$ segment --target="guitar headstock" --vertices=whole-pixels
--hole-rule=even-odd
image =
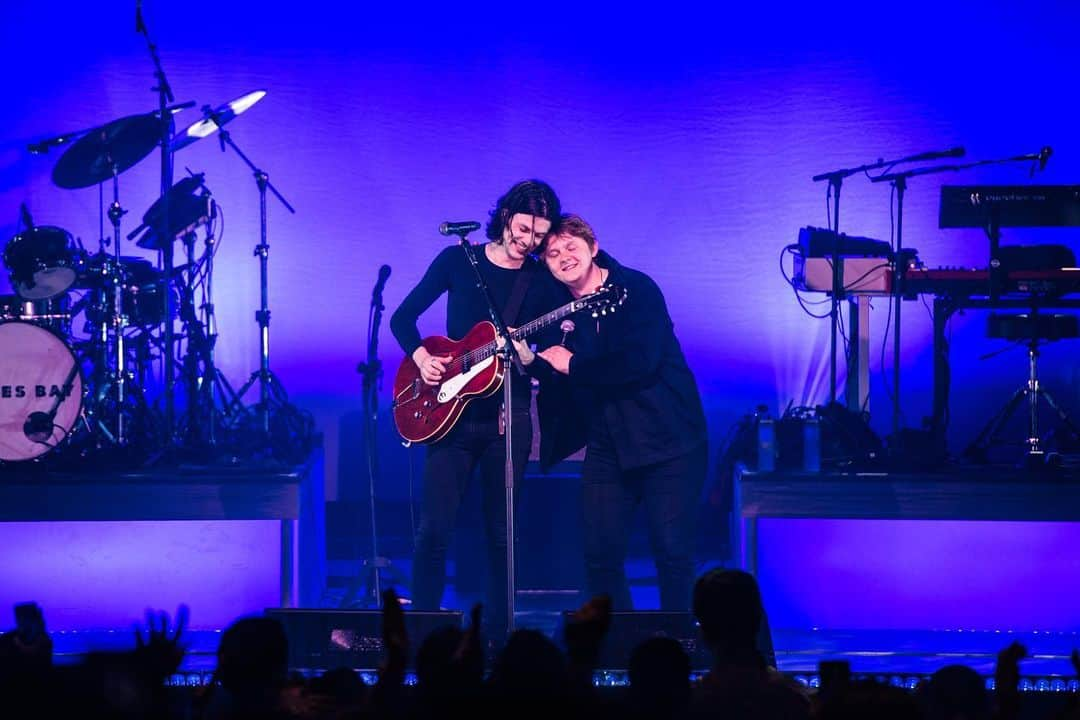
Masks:
[[[618,306],[622,305],[627,297],[627,290],[619,285],[606,283],[593,293],[583,296],[572,303],[574,312],[585,310],[589,310],[594,318],[614,313]]]

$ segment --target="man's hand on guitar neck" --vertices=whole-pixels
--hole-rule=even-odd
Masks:
[[[523,339],[513,339],[512,344],[522,364],[526,366],[530,365],[534,360],[536,355]],[[501,349],[504,345],[505,341],[501,336],[497,336],[495,342],[497,348]],[[511,326],[507,328],[509,333],[513,333],[517,328]]]
[[[426,384],[434,386],[439,384],[448,366],[452,359],[452,355],[438,356],[432,355],[422,344],[413,352],[412,357],[420,372],[422,378]]]

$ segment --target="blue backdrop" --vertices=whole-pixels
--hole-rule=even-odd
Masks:
[[[286,6],[243,0],[196,4],[145,0],[143,14],[178,102],[217,105],[262,87],[267,97],[229,126],[233,139],[298,211],[293,215],[269,197],[271,364],[296,403],[312,412],[327,441],[327,497],[361,496],[367,477],[356,475],[360,439],[347,419],[361,409],[358,362],[364,358],[370,292],[381,264],[393,267],[385,293],[387,318],[447,240],[435,231],[442,220],[484,219],[495,198],[519,178],[540,177],[554,185],[566,208],[591,220],[605,250],[652,275],[661,286],[704,397],[716,454],[731,425],[756,405],[816,404],[828,398],[828,323],[806,315],[781,274],[780,253],[804,225],[827,226],[825,185],[809,180],[819,172],[963,144],[971,161],[1054,149],[1044,173],[1031,177],[1029,164],[1000,165],[912,179],[905,203],[904,240],[929,266],[984,266],[988,247],[979,231],[937,229],[938,189],[942,183],[1076,183],[1080,152],[1075,115],[1076,32],[1080,10],[1074,3],[984,3],[977,9],[918,1],[889,5],[840,2],[792,7],[767,4],[671,3],[641,11],[622,5],[549,2],[524,9],[507,3],[417,4],[329,2]],[[0,116],[0,239],[18,232],[18,205],[25,201],[39,224],[60,225],[96,251],[103,221],[98,189],[60,190],[49,177],[60,152],[31,156],[28,142],[156,108],[152,62],[135,24],[134,0],[52,4],[13,0],[0,9],[0,53],[5,68]],[[258,366],[258,197],[248,166],[211,137],[183,150],[176,157],[177,174],[201,171],[226,217],[214,288],[220,331],[218,363],[237,386]],[[968,311],[951,322],[954,372],[950,443],[962,446],[1027,376],[1023,348],[982,359],[1001,343],[985,339],[985,313]],[[905,303],[901,363],[904,424],[917,427],[931,408],[930,320],[923,303]],[[890,187],[856,176],[843,185],[841,230],[888,240],[895,220]],[[892,350],[885,341],[888,302],[874,301],[871,422],[882,435],[891,429]],[[156,154],[119,176],[126,236],[159,193]],[[1080,406],[1080,378],[1069,341],[1045,349],[1044,381],[1068,409]],[[397,444],[384,413],[380,497],[408,498],[408,452]],[[1077,248],[1075,230],[1007,231],[1004,243],[1061,242]],[[389,377],[402,355],[384,323],[379,350]],[[423,320],[423,334],[444,333],[441,305]],[[179,128],[198,119],[197,109],[177,114]],[[379,395],[384,409],[389,401],[390,377]],[[128,243],[125,254],[156,258]]]

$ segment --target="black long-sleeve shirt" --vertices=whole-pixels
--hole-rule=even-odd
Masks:
[[[662,293],[654,281],[644,273],[622,266],[601,250],[596,263],[609,271],[607,282],[625,289],[628,296],[618,311],[595,320],[583,312],[574,317],[575,329],[566,342],[574,354],[570,361],[568,378],[558,374],[540,357],[529,371],[541,379],[541,401],[545,395],[552,401],[541,403],[541,462],[547,467],[600,435],[613,444],[620,466],[627,469],[664,461],[694,450],[707,440],[707,426],[697,384],[682,351]],[[541,346],[553,344],[550,333]]]
[[[392,334],[409,357],[423,342],[417,326],[417,319],[445,293],[447,297],[446,316],[447,337],[458,340],[465,336],[476,324],[490,319],[489,306],[478,286],[476,273],[461,246],[448,246],[436,256],[420,281],[409,293],[391,316],[390,325]],[[501,317],[521,272],[530,272],[532,276],[516,317],[509,319],[508,325],[518,327],[549,311],[558,297],[557,283],[534,260],[528,259],[522,269],[509,269],[498,266],[488,259],[484,245],[475,245],[473,250],[478,266]],[[502,399],[501,392],[490,397],[474,399],[466,410],[471,418],[495,417]],[[515,372],[512,382],[513,408],[527,410],[531,399],[530,379]]]

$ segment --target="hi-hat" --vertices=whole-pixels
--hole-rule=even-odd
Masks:
[[[158,143],[161,137],[161,125],[156,112],[129,116],[115,120],[90,131],[76,141],[63,153],[53,170],[52,177],[55,184],[62,188],[72,189],[88,187],[98,184],[112,177],[114,171],[118,174],[133,166],[148,155]]]
[[[266,91],[262,89],[250,92],[212,110],[208,105],[203,107],[204,119],[197,121],[181,132],[176,134],[169,148],[174,152],[207,137],[261,100],[266,95]]]

